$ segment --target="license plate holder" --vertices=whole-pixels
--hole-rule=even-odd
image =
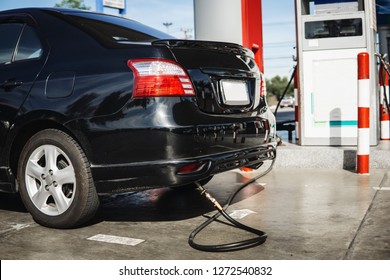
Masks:
[[[222,100],[224,104],[231,106],[240,106],[249,105],[250,103],[248,85],[246,81],[226,79],[222,79],[224,80],[220,80],[220,84],[222,96]]]

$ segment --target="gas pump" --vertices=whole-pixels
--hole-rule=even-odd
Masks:
[[[378,109],[376,77],[375,36],[376,24],[375,19],[375,0],[296,0],[297,44],[299,70],[300,114],[300,145],[333,145],[340,146],[357,144],[357,55],[361,52],[369,52],[371,72],[370,87],[372,93],[370,123],[370,145],[377,145],[379,136]]]

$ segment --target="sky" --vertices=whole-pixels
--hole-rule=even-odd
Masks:
[[[264,71],[267,78],[271,78],[276,75],[290,77],[294,65],[293,56],[295,56],[295,15],[294,0],[262,0],[263,14],[263,33]],[[127,17],[141,22],[145,24],[168,33],[178,38],[185,38],[185,33],[194,39],[194,27],[193,0],[126,0],[127,8]],[[62,0],[0,0],[0,10],[28,7],[52,7]],[[94,10],[96,6],[96,0],[84,0],[84,4]],[[104,8],[104,13],[118,14],[117,10],[108,8]],[[162,23],[173,23],[168,28]]]

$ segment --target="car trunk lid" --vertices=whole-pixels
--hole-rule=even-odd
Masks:
[[[231,43],[204,41],[178,40],[159,40],[152,43],[154,45],[164,45],[168,47],[174,56],[177,62],[185,68],[188,73],[195,88],[196,98],[199,108],[206,113],[223,114],[231,114],[249,112],[253,112],[265,106],[265,99],[261,92],[262,82],[263,78],[255,62],[251,51],[239,45]]]

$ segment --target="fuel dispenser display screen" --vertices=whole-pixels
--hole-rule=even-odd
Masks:
[[[308,39],[333,38],[341,37],[362,36],[363,34],[362,26],[363,26],[362,22],[362,18],[354,18],[350,19],[326,20],[317,21],[305,22],[305,38]]]

